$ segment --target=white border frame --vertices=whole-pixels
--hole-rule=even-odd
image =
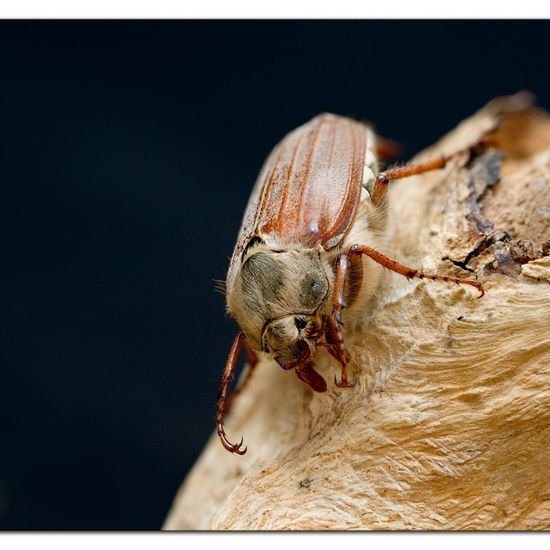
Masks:
[[[497,0],[458,0],[451,2],[439,0],[232,0],[202,0],[198,1],[172,0],[97,0],[88,2],[71,0],[15,0],[3,2],[0,6],[0,18],[8,19],[21,18],[53,19],[84,18],[145,19],[199,18],[244,19],[270,18],[299,19],[340,19],[355,18],[378,19],[446,19],[450,18],[477,19],[513,19],[546,18],[550,17],[550,4],[541,0],[525,0],[505,3]]]

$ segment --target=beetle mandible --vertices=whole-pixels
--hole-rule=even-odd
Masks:
[[[326,349],[341,365],[341,380],[334,380],[338,387],[353,387],[346,369],[349,359],[341,331],[344,309],[360,311],[374,294],[380,275],[378,264],[408,278],[429,279],[473,286],[483,295],[483,286],[477,281],[420,272],[382,254],[388,209],[388,185],[390,181],[446,167],[450,156],[442,156],[431,161],[379,171],[378,159],[390,143],[377,137],[369,126],[351,119],[331,114],[321,114],[288,134],[273,150],[264,164],[249,200],[229,267],[225,287],[228,313],[236,320],[241,330],[234,341],[222,376],[216,415],[216,427],[223,446],[233,453],[244,454],[243,441],[232,445],[225,434],[223,420],[228,405],[228,389],[241,347],[245,348],[252,368],[260,352],[273,359],[285,370],[293,369],[298,377],[318,393],[327,390],[326,382],[314,368],[313,360],[319,347]]]

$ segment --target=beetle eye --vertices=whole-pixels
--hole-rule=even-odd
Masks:
[[[318,270],[307,274],[306,274],[300,283],[300,301],[304,309],[313,309],[319,306],[320,301],[327,291],[327,284],[323,280],[322,275]]]
[[[304,290],[312,296],[318,296],[324,292],[324,288],[322,283],[317,277],[312,275],[308,275],[305,279],[303,285],[304,283]]]
[[[301,332],[304,330],[307,325],[307,321],[304,319],[299,317],[295,317],[294,320],[295,325],[298,331]]]

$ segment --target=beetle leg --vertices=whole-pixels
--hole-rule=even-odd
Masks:
[[[458,284],[463,284],[475,287],[480,293],[480,297],[484,296],[484,289],[480,282],[452,277],[443,275],[439,275],[427,274],[404,265],[386,256],[374,249],[368,246],[358,245],[353,245],[348,252],[349,256],[361,254],[366,255],[381,265],[394,272],[404,276],[408,279],[416,278],[423,279],[430,279],[436,281],[452,282]]]
[[[247,448],[242,449],[243,439],[237,444],[230,443],[226,435],[223,422],[226,409],[227,396],[229,385],[233,377],[236,364],[241,346],[245,340],[244,334],[240,332],[235,339],[231,348],[222,376],[218,398],[216,418],[215,417],[217,433],[225,449],[233,453],[241,455],[246,453]]]
[[[389,169],[379,173],[376,177],[374,185],[374,189],[372,201],[375,206],[379,206],[385,199],[387,192],[388,185],[391,180],[401,179],[413,175],[421,174],[430,171],[443,168],[445,167],[449,157],[442,156],[434,160],[418,164],[413,164]]]
[[[342,380],[338,381],[335,375],[334,379],[335,385],[340,388],[351,388],[355,386],[355,381],[349,381],[347,378],[347,374],[346,363],[341,363],[341,379]]]
[[[349,361],[349,354],[345,348],[342,334],[338,322],[335,322],[332,318],[326,317],[325,331],[326,347],[327,351],[336,359],[341,363],[341,381],[337,381],[336,376],[334,380],[337,387],[353,387],[356,382],[350,382],[347,378],[347,364]]]
[[[492,143],[490,139],[491,134],[487,133],[476,142],[469,146],[450,155],[443,155],[438,158],[428,161],[416,164],[409,164],[388,169],[381,172],[376,176],[372,198],[372,201],[375,206],[379,206],[384,200],[386,196],[388,185],[390,181],[424,173],[435,170],[445,168],[450,159],[462,153],[471,151],[475,148],[481,146],[486,146]]]
[[[346,254],[342,254],[336,258],[335,273],[335,281],[334,286],[332,312],[333,318],[338,324],[343,325],[344,323],[342,316],[343,309],[346,307],[345,298],[345,286],[348,264],[348,257]]]
[[[295,370],[296,374],[298,378],[305,382],[315,391],[320,392],[324,392],[328,389],[325,381],[321,375],[314,370],[312,362],[308,361],[302,365],[297,366]]]
[[[248,369],[247,370],[243,380],[233,392],[232,394],[227,397],[224,410],[224,414],[228,414],[235,399],[241,392],[246,386],[251,378],[257,364],[259,360],[257,355],[248,343],[245,338],[242,344],[246,354],[247,358]]]
[[[349,355],[344,345],[342,333],[339,326],[344,324],[342,317],[342,311],[346,307],[345,296],[345,286],[348,269],[348,255],[342,254],[336,260],[333,298],[332,319],[327,319],[325,337],[327,341],[327,350],[341,363],[342,373],[340,382],[335,378],[335,384],[339,387],[353,387],[356,383],[352,383],[347,380],[346,366],[349,359]]]

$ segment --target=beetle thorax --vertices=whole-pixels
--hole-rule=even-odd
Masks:
[[[243,258],[230,293],[227,297],[228,309],[243,331],[250,345],[257,350],[269,352],[297,342],[299,334],[305,329],[306,333],[301,336],[311,336],[320,325],[322,317],[328,310],[333,282],[333,275],[325,252],[321,249],[307,249],[273,250],[262,244],[254,246]]]

